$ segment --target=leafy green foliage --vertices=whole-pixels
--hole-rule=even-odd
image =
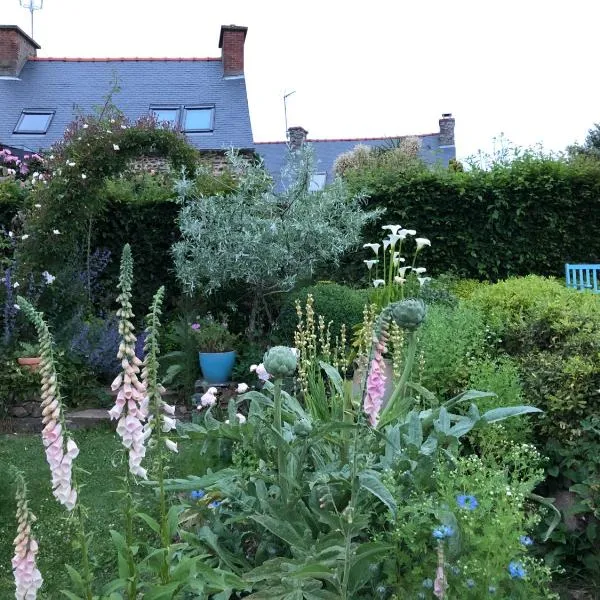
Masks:
[[[361,210],[361,195],[349,193],[346,185],[340,179],[319,192],[309,192],[308,187],[313,169],[313,159],[309,149],[290,154],[289,185],[283,192],[276,192],[274,183],[261,165],[245,159],[233,152],[228,154],[229,166],[238,179],[238,188],[227,196],[198,197],[185,178],[179,184],[179,200],[182,206],[179,221],[182,239],[173,246],[177,277],[187,291],[202,289],[209,295],[229,285],[244,286],[252,293],[253,302],[249,318],[249,327],[252,332],[258,331],[257,320],[259,312],[265,314],[269,322],[273,321],[267,301],[269,296],[292,289],[298,280],[310,278],[318,264],[334,264],[345,250],[358,244],[361,228],[378,214]]]
[[[369,197],[368,207],[386,208],[385,223],[408,223],[435,243],[436,253],[424,258],[425,265],[433,273],[453,272],[465,277],[496,280],[509,276],[530,274],[561,275],[565,262],[598,262],[600,258],[600,243],[589,224],[597,222],[600,216],[600,163],[593,161],[557,159],[526,151],[511,162],[496,163],[488,170],[476,168],[469,171],[415,169],[401,170],[379,166],[351,171],[345,176],[352,190],[365,191]],[[363,277],[360,254],[350,256],[341,275],[356,280]],[[378,239],[378,229],[384,222],[380,220],[365,230],[368,239]]]
[[[362,322],[364,306],[369,300],[369,290],[363,289],[355,289],[328,281],[321,281],[313,285],[299,290],[286,296],[281,309],[278,320],[278,336],[292,344],[298,318],[295,305],[297,299],[303,307],[309,294],[313,296],[315,313],[322,316],[326,323],[332,322],[331,331],[333,336],[339,335],[342,324],[346,325],[348,331]]]

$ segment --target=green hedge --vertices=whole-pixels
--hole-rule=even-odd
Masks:
[[[382,238],[381,224],[398,223],[417,230],[419,234],[432,240],[432,251],[423,253],[422,261],[432,274],[454,272],[463,277],[497,280],[516,275],[536,274],[560,276],[563,272],[565,262],[600,262],[600,239],[592,225],[600,221],[600,161],[587,159],[559,160],[527,154],[506,165],[496,165],[486,172],[480,169],[462,172],[451,170],[416,168],[394,171],[383,168],[357,170],[348,173],[347,178],[355,190],[367,190],[369,196],[368,207],[386,207],[386,213],[379,222],[365,231],[365,241],[376,242]],[[365,250],[360,250],[347,261],[342,275],[347,279],[357,280],[364,277]]]
[[[351,340],[351,331],[354,326],[362,322],[364,306],[368,303],[368,296],[369,290],[351,288],[331,282],[320,282],[315,285],[303,288],[286,296],[279,315],[277,331],[278,337],[289,344],[293,344],[294,332],[297,325],[297,318],[295,306],[295,301],[299,300],[303,309],[308,295],[312,294],[314,301],[314,307],[315,315],[322,315],[327,323],[332,322],[331,328],[332,336],[339,335],[341,325],[345,324],[347,328],[347,341]]]

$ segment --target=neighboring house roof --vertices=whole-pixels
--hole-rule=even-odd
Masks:
[[[119,89],[111,101],[132,121],[149,113],[150,105],[215,105],[214,130],[209,133],[188,134],[189,140],[196,148],[210,150],[234,147],[247,149],[254,147],[244,78],[224,78],[221,59],[56,59],[35,58],[27,61],[20,74],[20,80],[0,80],[0,142],[33,151],[50,146],[62,138],[69,123],[79,114],[88,114],[101,105],[116,81]],[[56,111],[46,134],[14,134],[14,129],[24,109],[50,109]]]
[[[311,145],[315,154],[315,173],[326,173],[326,182],[330,183],[334,177],[334,171],[333,167],[336,159],[340,154],[353,150],[358,144],[370,147],[380,147],[407,136],[397,137],[365,138],[331,139],[307,139],[306,143]],[[455,158],[455,146],[440,146],[440,133],[431,133],[412,137],[418,137],[422,143],[420,155],[425,162],[432,165],[438,163],[446,166],[451,159]],[[258,142],[255,146],[257,152],[263,157],[265,166],[270,173],[278,180],[287,160],[289,147],[287,142]]]

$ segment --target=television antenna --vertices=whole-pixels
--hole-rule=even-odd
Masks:
[[[285,134],[287,140],[288,134],[288,130],[287,109],[287,98],[295,93],[296,93],[295,90],[288,93],[283,96],[284,109],[285,129]]]
[[[31,17],[31,36],[33,39],[34,31],[34,12],[43,8],[43,0],[19,0],[21,7],[22,7],[30,11]]]

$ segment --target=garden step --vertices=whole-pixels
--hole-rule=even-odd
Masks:
[[[96,426],[102,423],[110,423],[110,418],[107,409],[85,409],[83,410],[69,412],[65,415],[68,427],[75,429],[84,429]]]

